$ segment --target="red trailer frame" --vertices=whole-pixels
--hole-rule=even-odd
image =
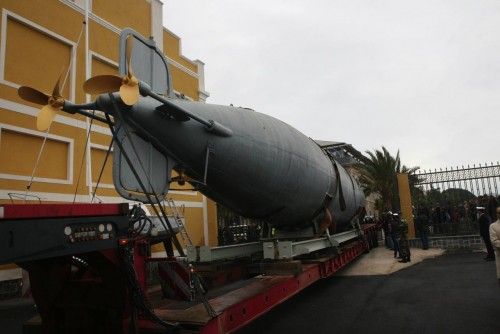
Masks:
[[[90,270],[83,272],[75,277],[69,272],[67,259],[72,255],[35,260],[19,264],[29,271],[33,296],[37,304],[39,312],[44,321],[33,319],[25,325],[25,329],[41,328],[42,332],[50,333],[60,329],[84,332],[89,328],[89,324],[129,334],[132,325],[142,333],[152,333],[165,332],[166,328],[155,321],[143,311],[139,312],[134,309],[133,295],[137,299],[137,289],[142,290],[142,294],[156,316],[161,320],[179,324],[183,328],[207,334],[232,333],[269,311],[322,278],[330,277],[370,249],[376,241],[376,224],[362,225],[363,236],[339,247],[337,255],[314,259],[301,260],[299,272],[282,275],[260,275],[244,280],[242,285],[225,289],[223,293],[214,296],[207,301],[215,312],[213,318],[208,314],[203,303],[192,303],[185,307],[174,307],[161,298],[161,290],[151,291],[148,286],[148,266],[153,262],[175,263],[175,258],[162,259],[152,258],[148,252],[150,244],[148,238],[121,238],[116,240],[115,248],[97,250],[75,255],[83,261]],[[45,218],[50,225],[56,219],[76,219],[83,224],[97,216],[122,217],[127,214],[127,205],[112,204],[108,205],[96,204],[41,204],[39,205],[1,205],[3,216],[0,221],[21,219],[25,222],[33,219],[38,224],[43,224]],[[123,252],[127,250],[133,259],[133,269],[136,282],[135,290],[123,277]],[[103,316],[96,321],[95,303],[109,305],[114,318],[110,320]],[[187,277],[183,272],[180,277]]]
[[[165,309],[161,307],[155,309],[155,313],[163,319],[176,322],[196,328],[200,333],[210,334],[233,333],[272,309],[319,280],[331,276],[368,251],[376,244],[377,232],[376,224],[362,225],[364,237],[341,247],[338,255],[311,260],[302,260],[302,271],[297,275],[264,275],[251,278],[244,286],[208,300],[217,315],[211,319],[201,303],[186,309],[179,310]],[[147,324],[142,329],[148,328]]]

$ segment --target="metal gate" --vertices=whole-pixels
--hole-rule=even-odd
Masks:
[[[477,207],[484,207],[494,220],[494,207],[500,203],[500,163],[493,163],[468,166],[443,168],[432,170],[421,170],[416,172],[413,177],[412,197],[416,213],[422,210],[429,215],[430,235],[453,235],[476,234],[478,230],[477,217]]]

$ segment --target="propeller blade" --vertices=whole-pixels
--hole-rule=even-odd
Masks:
[[[111,93],[120,90],[120,86],[122,85],[122,78],[118,76],[112,75],[99,75],[89,79],[83,84],[83,88],[86,93],[93,95],[97,95],[105,93]]]
[[[136,79],[134,84],[134,82],[126,83],[122,84],[119,91],[120,91],[120,96],[123,102],[129,106],[133,105],[138,102],[139,96],[139,87],[137,82]]]
[[[125,54],[127,65],[127,75],[123,78],[121,87],[120,88],[120,96],[123,102],[128,105],[133,105],[138,102],[139,96],[139,91],[138,80],[135,76],[132,67],[131,59],[132,55],[133,45],[133,36],[129,35],[126,41],[126,47]]]
[[[48,104],[49,96],[46,94],[33,88],[26,86],[22,86],[18,88],[18,94],[23,100],[37,104],[44,105]]]
[[[109,93],[118,91],[120,92],[120,96],[123,102],[128,105],[134,105],[139,100],[139,87],[137,78],[134,76],[131,64],[131,60],[133,45],[133,36],[128,36],[126,43],[125,55],[127,64],[127,72],[126,76],[122,78],[114,75],[102,75],[93,77],[84,82],[83,88],[86,93],[93,95],[97,95],[105,93]]]
[[[54,107],[50,105],[45,105],[40,111],[37,117],[37,129],[40,131],[45,131],[49,128],[57,113],[59,109]]]
[[[52,96],[54,99],[58,99],[56,98],[61,97],[60,88],[60,83],[62,75],[62,72],[58,79],[53,89]]]
[[[50,126],[57,113],[58,110],[61,110],[64,105],[65,101],[60,92],[61,89],[60,84],[64,71],[64,67],[53,89],[51,96],[28,86],[21,86],[18,90],[18,95],[24,100],[37,104],[44,105],[38,114],[36,124],[38,130],[43,131],[47,130]]]

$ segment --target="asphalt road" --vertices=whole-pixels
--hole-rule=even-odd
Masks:
[[[250,333],[350,333],[471,333],[476,334],[491,333],[500,334],[500,287],[496,279],[494,263],[482,261],[483,254],[472,254],[451,254],[428,260],[389,275],[382,276],[333,277],[317,283],[241,330],[239,334]]]
[[[290,300],[281,305],[243,329],[240,334],[253,333],[284,333],[288,334],[299,333],[371,333],[471,333],[475,334],[492,333],[500,333],[500,288],[495,277],[494,262],[484,262],[481,254],[453,254],[431,259],[386,276],[368,276],[334,277],[318,282]],[[34,314],[33,306],[25,301],[2,301],[0,305],[0,334],[22,333],[22,323]]]

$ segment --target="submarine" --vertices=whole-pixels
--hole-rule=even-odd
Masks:
[[[46,131],[58,112],[78,113],[108,124],[114,136],[113,182],[118,193],[126,199],[152,203],[151,194],[159,201],[164,198],[173,184],[189,184],[209,198],[242,216],[267,222],[275,230],[301,237],[309,237],[342,230],[362,215],[365,202],[363,191],[354,177],[326,151],[310,138],[283,121],[251,109],[192,101],[177,97],[173,92],[167,61],[152,40],[144,38],[129,28],[121,33],[120,48],[120,71],[122,75],[98,75],[87,80],[83,86],[84,92],[96,97],[91,103],[75,104],[62,98],[59,79],[50,95],[24,85],[18,89],[19,97],[43,106],[37,118],[37,128]],[[172,170],[178,175],[172,177]]]

